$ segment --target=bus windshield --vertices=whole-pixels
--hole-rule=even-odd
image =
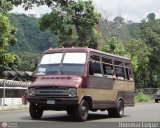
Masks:
[[[66,53],[56,53],[48,54],[44,54],[42,58],[35,74],[36,75],[49,75],[58,74],[75,75],[83,75],[85,66],[86,58],[86,53],[74,52],[68,52]]]

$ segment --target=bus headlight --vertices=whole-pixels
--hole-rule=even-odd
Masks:
[[[28,91],[28,96],[35,96],[36,92],[37,91],[33,88],[30,88]]]
[[[75,88],[70,88],[69,91],[69,97],[76,97],[77,95],[77,89]]]

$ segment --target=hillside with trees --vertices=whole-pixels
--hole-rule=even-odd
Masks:
[[[51,31],[47,31],[43,32],[39,30],[39,19],[37,18],[29,17],[24,14],[20,15],[10,14],[9,17],[11,24],[15,27],[17,31],[16,32],[16,36],[17,40],[16,45],[15,45],[9,49],[17,53],[31,52],[34,53],[38,53],[43,51],[51,47],[54,47],[54,41],[50,32]]]
[[[116,54],[127,57],[131,60],[137,88],[144,87],[160,87],[160,55],[160,19],[155,19],[155,14],[151,13],[146,16],[145,20],[142,19],[142,23],[125,22],[124,18],[120,16],[115,17],[112,22],[103,16],[105,14],[99,14],[96,10],[91,0],[84,1],[80,0],[76,1],[72,0],[63,0],[41,1],[34,1],[30,0],[26,1],[13,1],[9,2],[5,0],[5,5],[0,5],[1,9],[2,9],[0,23],[4,33],[0,35],[0,45],[2,50],[1,55],[5,59],[1,59],[1,71],[8,69],[16,69],[27,70],[34,71],[36,61],[39,57],[41,52],[51,47],[55,47],[86,46],[93,48],[97,48],[97,40],[101,41],[100,42],[100,50],[111,53]],[[24,2],[25,10],[33,4],[45,4],[49,7],[52,7],[52,12],[49,14],[47,14],[40,19],[30,18],[24,15],[19,15],[19,16],[11,14],[9,18],[11,22],[8,21],[6,13],[11,9],[11,5],[17,5],[22,3],[20,2]],[[98,23],[100,23],[100,32],[98,29]],[[15,36],[18,39],[15,42]]]
[[[40,54],[45,50],[51,47],[54,47],[54,41],[57,39],[53,37],[50,31],[47,31],[43,32],[39,30],[39,19],[37,18],[29,17],[23,14],[21,15],[10,14],[9,17],[10,23],[16,28],[16,32],[15,37],[16,37],[16,41],[15,45],[10,47],[8,50],[17,54],[18,68],[18,70],[27,71],[33,71],[37,62],[38,58],[40,58]]]

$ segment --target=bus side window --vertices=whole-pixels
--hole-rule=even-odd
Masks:
[[[109,78],[113,78],[114,73],[113,68],[113,66],[108,64],[103,64],[104,77],[105,76]]]
[[[89,69],[89,75],[94,75],[95,76],[102,77],[101,66],[100,61],[100,57],[97,55],[92,55],[90,56]]]
[[[96,61],[93,65],[95,66],[93,66],[94,72],[94,76],[101,76],[102,77],[101,69],[100,62]]]
[[[123,67],[117,67],[115,68],[116,76],[118,79],[124,79],[125,77]]]

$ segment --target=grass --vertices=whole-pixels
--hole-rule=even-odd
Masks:
[[[151,102],[153,98],[152,97],[152,96],[144,94],[142,92],[140,93],[135,96],[135,100],[136,102],[140,102],[144,103]]]

